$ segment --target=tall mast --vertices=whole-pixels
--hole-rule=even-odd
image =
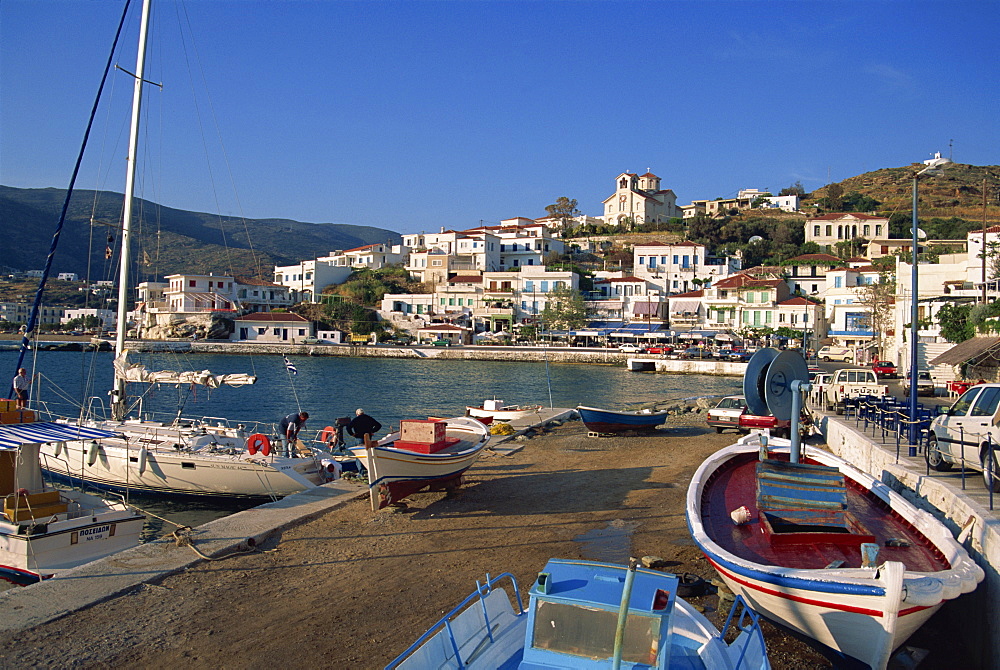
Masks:
[[[127,328],[127,308],[130,291],[130,269],[132,216],[137,158],[139,127],[145,61],[146,43],[151,0],[143,0],[143,4],[134,84],[127,170],[122,223],[116,338],[114,352],[116,357],[120,355],[124,349],[125,336]],[[115,420],[122,420],[126,412],[125,381],[116,375],[114,389],[112,393],[112,415]]]

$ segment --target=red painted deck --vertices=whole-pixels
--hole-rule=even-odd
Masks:
[[[756,563],[802,569],[822,569],[835,561],[843,561],[842,568],[861,568],[861,556],[858,545],[846,545],[842,542],[811,542],[803,544],[772,543],[761,523],[756,501],[756,453],[747,453],[736,457],[714,473],[705,489],[701,505],[702,520],[705,531],[713,541],[732,554]],[[880,547],[878,562],[899,561],[910,571],[934,572],[951,568],[944,556],[914,527],[895,513],[882,501],[847,478],[848,510],[875,538]],[[745,505],[751,511],[751,520],[747,525],[735,526],[729,512]],[[886,546],[886,540],[901,539],[910,543],[909,547]],[[804,460],[808,464],[816,461]]]

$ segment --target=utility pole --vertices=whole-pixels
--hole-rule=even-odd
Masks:
[[[987,221],[987,178],[984,176],[982,193],[983,197],[983,214],[982,237],[982,303],[984,306],[987,302],[987,272],[986,268],[987,262],[987,245],[986,241]]]

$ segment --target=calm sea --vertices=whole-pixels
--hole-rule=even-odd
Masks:
[[[534,404],[570,408],[581,404],[620,410],[634,405],[705,395],[722,395],[740,392],[741,378],[629,372],[624,366],[606,366],[502,362],[289,356],[298,374],[289,373],[281,356],[185,354],[145,354],[134,359],[151,369],[210,370],[214,373],[250,373],[259,376],[255,386],[211,390],[203,387],[178,389],[167,387],[152,389],[144,398],[144,410],[164,419],[180,413],[187,417],[226,417],[233,423],[271,422],[300,409],[310,413],[308,428],[316,431],[361,407],[387,427],[404,419],[463,415],[466,407],[495,397],[512,404]],[[83,398],[91,398],[99,406],[107,406],[107,392],[112,382],[112,355],[107,352],[41,352],[34,358],[26,358],[25,367],[41,374],[41,388],[36,397],[58,414],[75,416]],[[195,525],[240,509],[236,507],[133,498],[139,506],[186,525]],[[10,379],[14,376],[17,352],[0,350],[0,372]],[[161,535],[162,521],[151,525],[150,535]],[[143,392],[141,384],[129,392]]]

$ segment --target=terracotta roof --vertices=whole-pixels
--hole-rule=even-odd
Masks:
[[[634,245],[634,248],[654,246],[675,247],[697,247],[704,248],[704,245],[685,240],[680,242],[670,243],[664,243],[657,241],[648,242]]]
[[[659,179],[659,177],[651,172],[647,171],[648,172],[640,176],[644,178],[646,177],[650,177]]]
[[[418,331],[423,331],[440,332],[447,331],[462,332],[464,329],[458,326],[452,324],[436,323],[418,329]]]
[[[698,289],[700,290],[690,291],[685,293],[677,294],[673,294],[669,296],[671,299],[676,298],[688,298],[699,297],[699,298],[704,296],[704,289]]]
[[[640,282],[644,282],[645,280],[635,277],[626,277],[622,278],[612,278],[608,281],[615,282],[627,282],[631,283]]]
[[[986,233],[990,234],[993,233],[1000,233],[1000,226],[993,226],[986,229]],[[982,229],[974,230],[968,231],[967,235],[982,234]]]
[[[789,259],[788,262],[795,261],[827,261],[836,263],[840,263],[842,261],[838,257],[828,254],[818,253],[813,254],[805,254]]]
[[[241,321],[276,322],[299,322],[308,323],[308,320],[298,314],[283,312],[261,312],[238,317],[234,320]]]
[[[819,304],[816,302],[801,296],[797,296],[778,303],[779,306],[784,305],[794,306],[795,305],[815,305]]]
[[[343,253],[347,253],[363,251],[363,250],[370,249],[379,245],[377,242],[376,244],[372,244],[352,249],[345,250]]]
[[[874,216],[856,212],[841,212],[825,214],[810,220],[815,221],[835,220],[850,217],[851,217],[861,220],[870,220],[874,219],[885,220],[887,221],[886,217]]]
[[[448,283],[482,283],[483,279],[483,276],[467,275],[457,275],[448,280]]]
[[[853,257],[848,259],[847,258],[846,262],[869,262],[869,259],[868,259],[864,257]]]
[[[283,285],[274,283],[266,280],[236,275],[234,277],[234,281],[239,284],[250,286],[264,286],[282,288],[287,288]]]

